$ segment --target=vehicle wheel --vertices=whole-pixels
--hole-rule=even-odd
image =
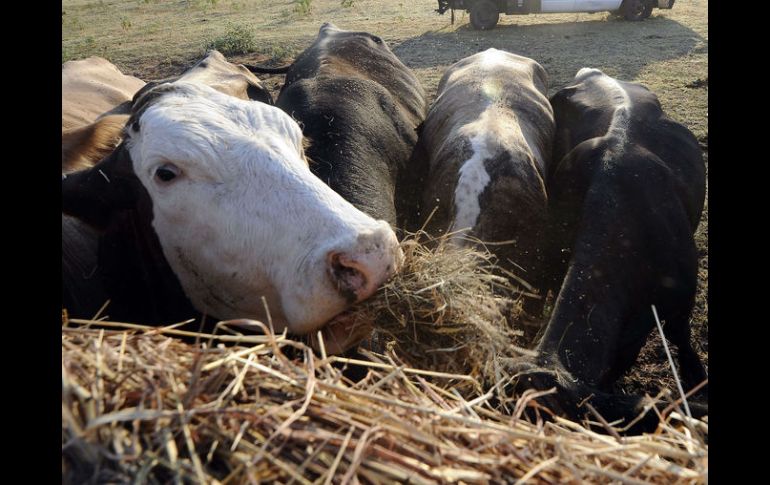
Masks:
[[[470,22],[474,29],[481,30],[488,30],[494,28],[499,19],[499,12],[495,3],[490,0],[479,0],[474,4],[470,10]]]
[[[624,0],[624,1],[620,9],[625,19],[629,21],[640,21],[649,17],[653,9],[652,2],[648,0]]]

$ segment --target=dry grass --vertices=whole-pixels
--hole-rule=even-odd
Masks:
[[[489,253],[452,246],[445,235],[427,248],[411,239],[403,243],[406,258],[402,272],[368,301],[350,310],[346,317],[377,329],[388,343],[384,354],[363,351],[370,361],[328,356],[319,334],[317,355],[310,347],[271,332],[268,325],[252,321],[222,322],[215,329],[223,335],[185,332],[174,326],[157,328],[121,323],[64,319],[62,334],[62,421],[63,481],[76,484],[92,478],[97,482],[149,482],[239,483],[268,481],[286,483],[395,483],[502,483],[525,478],[537,483],[592,482],[703,483],[707,474],[707,424],[679,417],[667,419],[653,436],[622,438],[597,416],[612,436],[600,435],[567,420],[533,424],[523,419],[524,411],[540,393],[529,391],[506,402],[510,407],[500,411],[498,390],[512,380],[500,363],[524,351],[515,346],[522,293],[495,274]],[[363,365],[369,372],[360,382],[350,382],[339,365]],[[244,335],[236,331],[247,325],[261,329],[261,335]]]
[[[396,276],[379,290],[375,296],[350,310],[347,314],[353,321],[371,325],[376,329],[379,339],[388,343],[389,348],[412,366],[471,375],[485,382],[498,382],[502,375],[497,367],[499,357],[515,357],[519,348],[525,345],[521,338],[523,332],[517,327],[522,316],[521,299],[528,295],[512,285],[508,279],[495,273],[494,257],[488,252],[451,244],[449,235],[432,240],[424,233],[407,238],[401,245],[404,252],[404,265]]]
[[[202,343],[188,344],[164,334],[168,330],[105,324],[106,329],[89,328],[89,322],[68,320],[62,330],[62,411],[63,483],[81,483],[92,477],[96,483],[261,483],[509,483],[517,479],[531,483],[706,483],[708,468],[708,447],[675,417],[659,427],[657,434],[619,439],[594,433],[568,420],[535,424],[496,411],[488,405],[489,394],[459,394],[453,387],[470,376],[417,372],[404,367],[393,353],[375,358],[364,381],[350,383],[333,364],[339,357],[317,358],[307,346],[270,333],[244,338],[243,344],[224,348],[213,335],[198,335]],[[300,351],[302,358],[287,358],[288,347]],[[519,399],[518,414],[528,400]],[[696,425],[707,433],[707,424]]]

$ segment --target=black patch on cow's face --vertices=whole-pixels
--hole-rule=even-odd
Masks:
[[[125,210],[134,207],[140,192],[145,191],[133,170],[133,164],[124,142],[120,144],[109,156],[90,169],[75,172],[62,179],[62,211],[66,214],[73,216],[96,228],[101,229],[105,228],[116,211]]]
[[[70,314],[82,318],[91,318],[94,313],[94,304],[102,305],[108,297],[111,302],[107,310],[110,317],[118,320],[150,324],[159,324],[196,317],[196,313],[167,262],[151,224],[153,213],[151,198],[133,171],[133,164],[125,144],[121,144],[111,155],[92,168],[70,174],[62,180],[62,213],[75,217],[98,231],[93,231],[77,222],[78,234],[64,233],[65,224],[63,219],[63,294]],[[93,267],[97,257],[95,275],[73,272],[73,265],[82,265],[82,258]],[[64,252],[66,248],[91,251],[74,259],[72,255]],[[84,238],[93,245],[98,238],[98,249],[84,247],[74,238]]]

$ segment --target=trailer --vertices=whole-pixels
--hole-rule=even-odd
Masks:
[[[559,13],[582,12],[593,13],[597,12],[608,11],[630,21],[640,21],[649,17],[654,8],[665,9],[672,9],[675,0],[438,0],[439,7],[436,11],[441,15],[448,10],[463,10],[469,12],[471,25],[474,29],[483,30],[492,29],[497,24],[501,13],[508,15],[523,15],[537,13]]]

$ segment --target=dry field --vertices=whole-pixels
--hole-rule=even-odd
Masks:
[[[689,127],[698,137],[708,158],[708,0],[679,0],[673,10],[655,10],[651,18],[638,24],[612,19],[607,13],[587,14],[504,16],[495,30],[482,32],[469,29],[467,14],[458,11],[453,26],[448,13],[441,17],[434,12],[436,1],[310,0],[62,0],[62,61],[96,55],[108,58],[125,72],[149,81],[178,73],[201,57],[207,44],[236,24],[252,31],[255,45],[250,53],[229,57],[235,61],[275,65],[287,62],[311,43],[323,21],[332,21],[343,29],[368,31],[382,36],[404,63],[413,69],[431,98],[435,93],[437,83],[447,66],[464,57],[493,46],[530,57],[541,63],[549,72],[551,94],[569,82],[579,68],[590,65],[622,79],[642,82],[656,92],[669,115]],[[673,388],[670,371],[665,363],[659,338],[652,338],[642,355],[642,367],[622,384],[623,389],[656,392],[661,385]],[[708,274],[708,205],[696,236],[701,260],[700,287],[693,322],[695,345],[708,364],[707,278]],[[267,79],[275,94],[280,86],[280,76]]]

